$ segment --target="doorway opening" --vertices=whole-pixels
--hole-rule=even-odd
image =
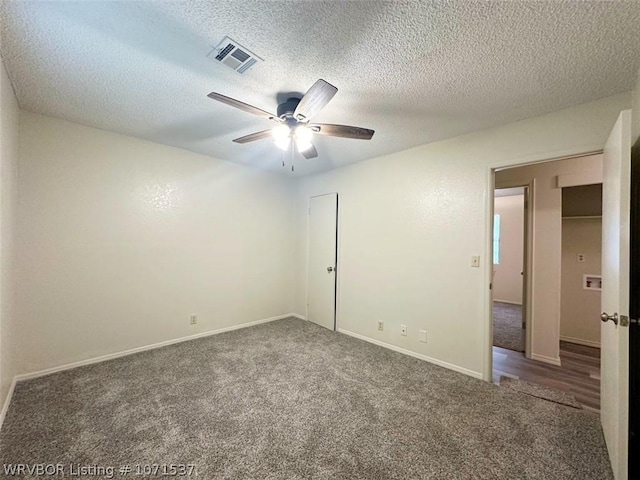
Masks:
[[[524,273],[526,201],[528,187],[522,187],[496,189],[494,197],[493,254],[493,346],[518,352],[525,352],[525,342],[526,320],[522,312],[526,309],[524,302],[526,296],[523,292],[524,286]]]
[[[493,274],[492,279],[492,340],[493,382],[499,385],[532,384],[564,395],[581,408],[597,412],[600,407],[600,318],[600,297],[598,289],[602,281],[600,275],[602,192],[602,154],[595,154],[504,169],[495,172],[494,214],[492,221]]]

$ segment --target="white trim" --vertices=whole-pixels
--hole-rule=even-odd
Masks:
[[[14,377],[6,397],[1,411],[0,412],[0,431],[1,429],[7,412],[14,392],[17,381],[16,377]]]
[[[304,316],[300,314],[294,313],[292,313],[287,316],[291,316],[302,320],[307,320],[306,316]],[[282,318],[286,318],[288,317],[284,317]]]
[[[538,164],[551,162],[559,160],[564,160],[601,154],[603,153],[603,146],[600,141],[591,146],[587,145],[583,147],[573,147],[566,149],[561,149],[546,153],[540,151],[514,159],[512,158],[507,158],[501,161],[488,165],[489,169],[497,170]],[[505,183],[500,185],[500,189],[520,186],[524,186],[516,183],[514,184]]]
[[[257,325],[290,317],[303,318],[299,315],[294,313],[288,313],[286,314],[267,318],[210,331],[157,343],[139,347],[123,351],[105,355],[46,369],[25,374],[16,375],[15,380],[17,382],[40,377],[82,366],[98,363],[122,357],[141,352],[200,338]]]
[[[600,342],[581,339],[573,337],[564,336],[560,335],[560,340],[566,342],[581,345],[597,348],[601,348],[601,346]]]
[[[511,301],[509,300],[498,299],[494,298],[493,301],[496,302],[505,303],[507,304],[518,305],[522,306],[522,302]]]
[[[558,358],[554,358],[534,353],[531,354],[531,359],[545,363],[554,365],[559,366],[561,366],[561,361],[559,357]]]
[[[526,190],[525,205],[525,219],[526,231],[524,259],[524,274],[523,280],[527,286],[523,290],[523,306],[525,313],[525,358],[531,359],[533,354],[533,345],[535,344],[536,322],[536,302],[534,301],[537,297],[535,287],[536,275],[536,271],[535,267],[537,260],[535,256],[537,251],[536,234],[535,236],[537,216],[536,207],[538,200],[536,194],[536,186],[538,181],[534,176],[531,180]]]
[[[446,362],[412,351],[390,344],[362,335],[340,328],[336,331],[340,333],[357,338],[376,345],[404,354],[416,358],[423,360],[428,362],[478,379],[482,379],[483,377],[482,373],[474,371]]]
[[[494,269],[493,260],[493,225],[495,212],[494,209],[495,200],[494,196],[495,192],[495,177],[493,168],[486,169],[486,176],[487,188],[484,192],[485,213],[484,230],[484,260],[481,264],[484,269],[484,273],[482,282],[483,300],[483,313],[488,321],[484,323],[483,334],[481,366],[482,372],[482,380],[492,383],[493,371],[493,304],[492,300],[493,292]]]

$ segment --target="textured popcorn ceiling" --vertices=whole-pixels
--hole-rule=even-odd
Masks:
[[[371,142],[315,136],[319,157],[310,161],[296,156],[296,174],[321,171],[460,134],[529,117],[632,89],[640,61],[640,2],[590,2],[578,1],[522,2],[284,1],[253,1],[231,0],[175,2],[57,2],[3,1],[0,7],[2,22],[2,55],[22,108],[244,164],[290,173],[281,167],[282,154],[269,139],[243,146],[230,142],[233,138],[271,127],[273,123],[208,99],[205,95],[213,90],[275,113],[278,93],[307,90],[316,79],[323,78],[338,87],[338,94],[314,121],[370,127],[377,132]],[[227,34],[266,60],[243,76],[211,60],[205,55]]]

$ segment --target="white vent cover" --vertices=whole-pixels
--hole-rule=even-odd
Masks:
[[[258,62],[262,62],[262,59],[247,49],[228,37],[224,37],[222,41],[207,55],[213,57],[215,61],[221,62],[241,74],[243,74]]]

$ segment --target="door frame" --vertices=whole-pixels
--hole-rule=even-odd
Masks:
[[[630,282],[629,315],[630,319],[640,320],[640,209],[638,203],[640,199],[640,136],[631,148],[631,175],[630,242],[630,263],[629,267]],[[640,380],[639,376],[640,370],[640,324],[636,323],[629,324],[629,411],[628,478],[637,478],[640,474],[640,459],[634,454],[640,447]]]
[[[532,301],[532,289],[533,281],[532,276],[533,268],[533,251],[532,247],[533,243],[533,211],[532,206],[534,202],[534,193],[535,177],[529,184],[525,185],[524,210],[523,254],[523,320],[525,324],[525,347],[524,356],[531,359],[532,341]]]
[[[336,249],[334,279],[335,277],[334,294],[334,314],[333,331],[338,331],[339,325],[339,299],[340,265],[340,251],[341,227],[340,223],[341,215],[341,208],[340,195],[338,191],[331,191],[307,196],[307,203],[306,208],[307,212],[306,233],[307,240],[306,244],[305,273],[305,320],[309,320],[309,313],[308,309],[309,299],[309,270],[310,226],[309,215],[310,217],[311,199],[314,198],[329,195],[336,195]]]
[[[531,289],[532,281],[531,277],[532,267],[532,248],[531,250],[533,226],[531,211],[535,178],[527,184],[519,185],[515,185],[507,187],[495,188],[495,169],[494,172],[494,191],[509,188],[523,188],[524,192],[523,217],[524,215],[523,238],[523,249],[522,254],[523,258],[522,271],[522,315],[521,320],[525,323],[524,354],[525,358],[531,358],[531,344],[532,340],[531,333],[531,301],[532,294]],[[493,274],[493,263],[491,259],[492,281],[490,290],[491,296],[491,345],[493,348],[493,285],[494,281]],[[491,234],[491,247],[490,258],[493,259],[493,226],[494,214],[492,205],[491,224],[490,228]]]
[[[488,165],[485,169],[485,238],[484,261],[480,263],[485,270],[483,290],[484,294],[484,349],[482,379],[488,382],[493,382],[493,293],[492,289],[493,279],[493,229],[494,207],[495,173],[499,170],[522,167],[532,165],[595,155],[604,153],[602,149],[579,152],[567,152],[557,156],[525,159],[514,162],[505,162]],[[527,287],[529,295],[527,312],[526,349],[531,350],[532,334],[531,322],[532,316],[531,300],[533,292],[532,283],[533,276],[531,267],[533,262],[532,256],[529,257],[527,277],[528,283]],[[532,210],[534,198],[533,188],[534,182],[530,182],[529,211],[530,228],[527,234],[527,249],[532,252],[533,246],[532,238],[535,219]]]

